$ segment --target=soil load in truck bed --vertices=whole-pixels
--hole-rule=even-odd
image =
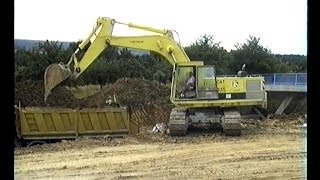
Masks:
[[[16,106],[20,102],[23,107],[51,107],[74,108],[99,108],[107,106],[106,101],[115,97],[118,103],[129,108],[131,112],[131,116],[132,120],[139,123],[139,125],[153,125],[156,123],[168,121],[171,109],[174,106],[169,102],[170,88],[151,81],[135,78],[122,78],[94,95],[81,99],[75,98],[69,89],[63,86],[57,86],[48,97],[47,102],[44,102],[44,86],[43,81],[35,81],[37,82],[28,81],[16,83],[15,88],[15,102]]]

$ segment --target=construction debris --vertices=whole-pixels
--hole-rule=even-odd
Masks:
[[[153,128],[152,132],[155,133],[160,133],[164,134],[168,132],[167,131],[168,127],[166,123],[158,123],[160,124],[156,124]]]

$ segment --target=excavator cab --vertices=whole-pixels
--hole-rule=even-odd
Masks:
[[[218,99],[218,91],[216,83],[215,67],[213,66],[192,65],[192,66],[182,65],[184,66],[179,66],[176,68],[174,82],[176,88],[175,99],[178,100],[191,100]],[[191,87],[193,88],[188,88],[187,81],[190,77],[189,74],[192,73],[195,79],[194,86]]]
[[[196,70],[196,68],[192,66],[184,66],[180,67],[177,67],[176,72],[176,78],[175,76],[176,84],[176,98],[181,99],[191,99],[196,98],[196,81],[197,83],[196,77],[197,77],[195,72]],[[191,77],[192,75],[194,79],[195,79],[193,84],[192,85],[188,84],[188,81]]]

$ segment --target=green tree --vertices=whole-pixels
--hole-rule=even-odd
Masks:
[[[66,56],[62,47],[62,43],[60,43],[57,41],[50,41],[46,41],[38,44],[30,50],[16,50],[15,55],[15,73],[16,79],[17,81],[32,80],[43,80],[43,77],[46,67],[52,63],[57,63],[63,60]]]
[[[240,70],[243,64],[246,64],[248,73],[251,74],[278,73],[276,72],[288,72],[289,70],[287,66],[283,63],[282,63],[272,54],[271,50],[268,49],[264,47],[260,44],[260,38],[255,37],[250,35],[248,40],[247,38],[247,42],[243,44],[239,44],[239,43],[235,45],[236,49],[231,51],[231,55],[233,56],[233,60],[229,67],[232,71],[236,73],[239,69]]]
[[[307,57],[303,55],[292,55],[294,54],[285,55],[275,54],[276,58],[280,60],[280,61],[288,66],[290,70],[290,72],[297,73],[306,73],[307,71]]]
[[[204,62],[204,64],[209,65],[215,65],[216,67],[217,74],[227,74],[231,72],[228,68],[229,63],[230,63],[232,58],[228,52],[224,48],[220,46],[220,42],[216,42],[213,35],[209,35],[205,34],[205,35],[201,36],[196,42],[187,47],[185,47],[185,50],[191,60],[199,60]]]

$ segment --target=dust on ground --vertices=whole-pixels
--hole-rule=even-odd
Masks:
[[[243,134],[239,137],[228,137],[217,131],[203,131],[191,130],[185,137],[171,137],[166,134],[154,134],[148,126],[138,134],[122,138],[83,138],[72,141],[66,141],[38,146],[15,148],[15,153],[14,171],[15,179],[109,179],[148,179],[152,178],[161,179],[199,179],[211,177],[217,179],[253,179],[257,178],[274,179],[301,179],[306,176],[303,171],[302,163],[307,155],[302,149],[301,131],[299,126],[303,123],[302,119],[297,118],[293,119],[269,119],[261,121],[247,120],[242,120]]]

